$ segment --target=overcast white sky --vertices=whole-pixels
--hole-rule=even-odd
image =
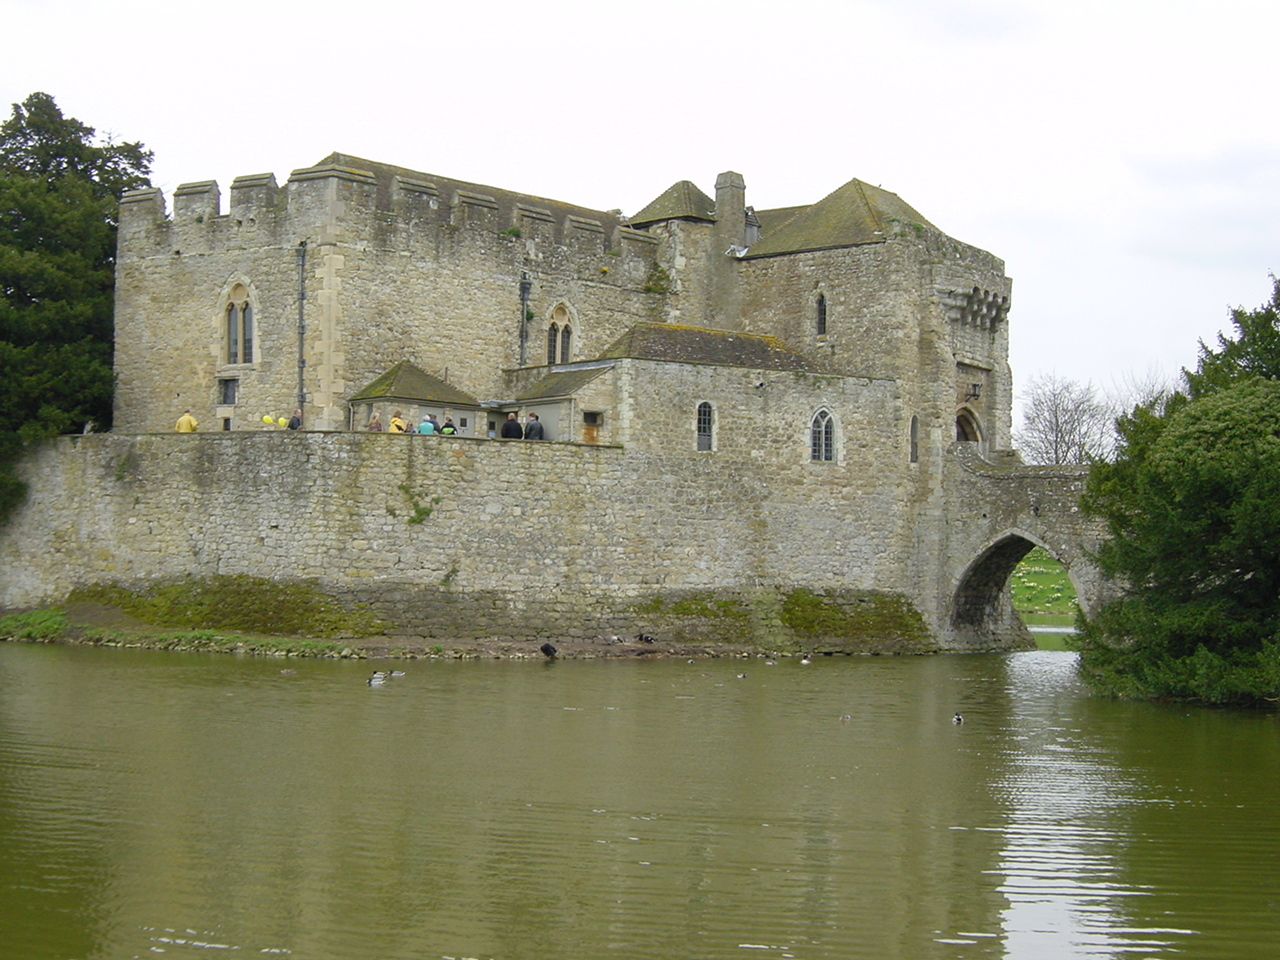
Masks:
[[[1106,388],[1128,376],[1171,375],[1195,361],[1197,341],[1225,327],[1230,306],[1257,307],[1270,297],[1269,271],[1280,271],[1280,147],[1275,60],[1280,4],[1254,0],[926,0],[542,2],[225,2],[201,5],[139,0],[0,0],[5,42],[0,67],[0,109],[40,89],[54,96],[65,113],[121,140],[140,140],[155,151],[153,182],[168,192],[183,182],[217,178],[225,193],[234,176],[271,171],[279,180],[335,151],[593,207],[633,213],[675,181],[688,178],[712,193],[717,172],[738,170],[757,209],[814,202],[855,176],[894,191],[943,231],[1003,257],[1014,284],[1011,320],[1015,380],[1051,372]]]

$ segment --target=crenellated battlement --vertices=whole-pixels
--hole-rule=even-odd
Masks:
[[[629,228],[619,213],[598,211],[480,185],[423,175],[379,164],[358,165],[337,154],[317,166],[295,169],[282,187],[271,172],[237,177],[231,184],[227,209],[223,210],[222,191],[215,179],[181,184],[173,193],[171,214],[167,211],[163,193],[157,187],[128,192],[121,200],[122,250],[147,236],[158,243],[175,231],[184,238],[187,249],[203,249],[226,238],[225,225],[240,229],[271,224],[283,239],[358,242],[403,242],[404,232],[458,236],[491,234],[524,241],[534,259],[589,257],[608,255],[642,259],[647,268],[657,257],[658,240],[646,233]]]

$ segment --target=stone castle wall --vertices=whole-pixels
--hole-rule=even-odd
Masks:
[[[222,574],[247,574],[281,580],[313,580],[334,596],[369,603],[390,622],[389,632],[417,636],[589,636],[632,629],[655,632],[654,619],[636,611],[709,591],[721,596],[744,596],[762,588],[894,591],[904,583],[906,556],[890,534],[889,518],[902,511],[901,492],[890,485],[848,483],[848,476],[885,450],[853,449],[845,465],[816,466],[799,457],[782,469],[789,483],[766,482],[757,450],[773,436],[741,435],[715,456],[672,450],[629,451],[613,446],[347,433],[245,432],[186,435],[94,435],[56,440],[23,465],[32,493],[0,536],[0,606],[56,601],[77,585],[102,582],[137,584]],[[678,639],[703,636],[714,626],[702,620],[668,628]]]

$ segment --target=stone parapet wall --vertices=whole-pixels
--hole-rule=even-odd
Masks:
[[[54,441],[23,464],[32,494],[0,534],[0,605],[16,606],[58,601],[77,585],[97,583],[143,584],[230,574],[315,582],[334,595],[371,604],[400,635],[591,635],[668,623],[686,638],[706,635],[706,618],[658,617],[663,603],[707,591],[737,595],[761,589],[891,590],[903,577],[887,550],[889,502],[800,466],[795,488],[772,491],[761,483],[752,458],[627,453],[618,447],[343,433],[231,433],[190,435],[93,435]]]

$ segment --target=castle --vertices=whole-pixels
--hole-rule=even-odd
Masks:
[[[122,203],[116,313],[117,431],[164,430],[188,405],[205,424],[230,430],[260,428],[260,414],[302,406],[307,427],[331,431],[363,426],[371,413],[456,411],[464,434],[484,436],[507,410],[537,411],[553,440],[667,445],[710,454],[738,445],[788,444],[806,455],[813,418],[828,415],[833,445],[823,456],[838,462],[868,416],[902,448],[951,437],[1007,446],[1010,414],[1007,323],[1010,283],[998,258],[948,238],[896,195],[854,179],[812,206],[757,211],[748,206],[740,174],[720,174],[713,199],[687,180],[676,184],[630,218],[334,154],[315,167],[296,170],[282,191],[271,174],[237,178],[224,213],[216,182],[184,184],[175,192],[172,221],[158,189],[129,193]],[[640,372],[669,383],[662,406],[635,406],[626,382]],[[892,394],[891,409],[837,397],[857,383],[859,392]],[[780,395],[807,400],[807,416],[785,420]],[[758,411],[774,425],[740,423]]]
[[[88,483],[111,514],[100,532],[62,530],[74,575],[15,569],[8,602],[79,582],[236,572],[311,579],[332,593],[373,605],[407,635],[486,634],[574,635],[642,625],[685,638],[727,632],[841,648],[840,631],[867,611],[897,604],[915,626],[896,628],[900,648],[995,646],[1024,639],[1007,603],[1007,571],[1034,542],[1065,558],[1079,553],[1076,534],[1054,535],[1051,504],[1070,514],[1074,487],[1023,472],[1010,488],[1011,377],[1007,362],[1010,283],[999,258],[949,237],[895,194],[855,179],[808,206],[754,210],[739,173],[720,173],[712,196],[683,180],[628,217],[336,154],[278,184],[272,174],[236,178],[225,210],[215,182],[182,184],[169,215],[159,189],[135,191],[122,198],[117,268],[115,425],[107,447],[50,454],[67,489]],[[369,435],[365,423],[395,413],[452,417],[461,429],[455,438]],[[510,412],[539,415],[551,444],[491,440]],[[302,408],[304,429],[288,436],[261,421]],[[196,438],[173,437],[173,421],[188,407],[202,423]],[[32,504],[18,523],[50,524],[60,508]],[[132,528],[140,519],[171,554],[162,562]],[[113,537],[115,554],[96,558],[86,539]]]

